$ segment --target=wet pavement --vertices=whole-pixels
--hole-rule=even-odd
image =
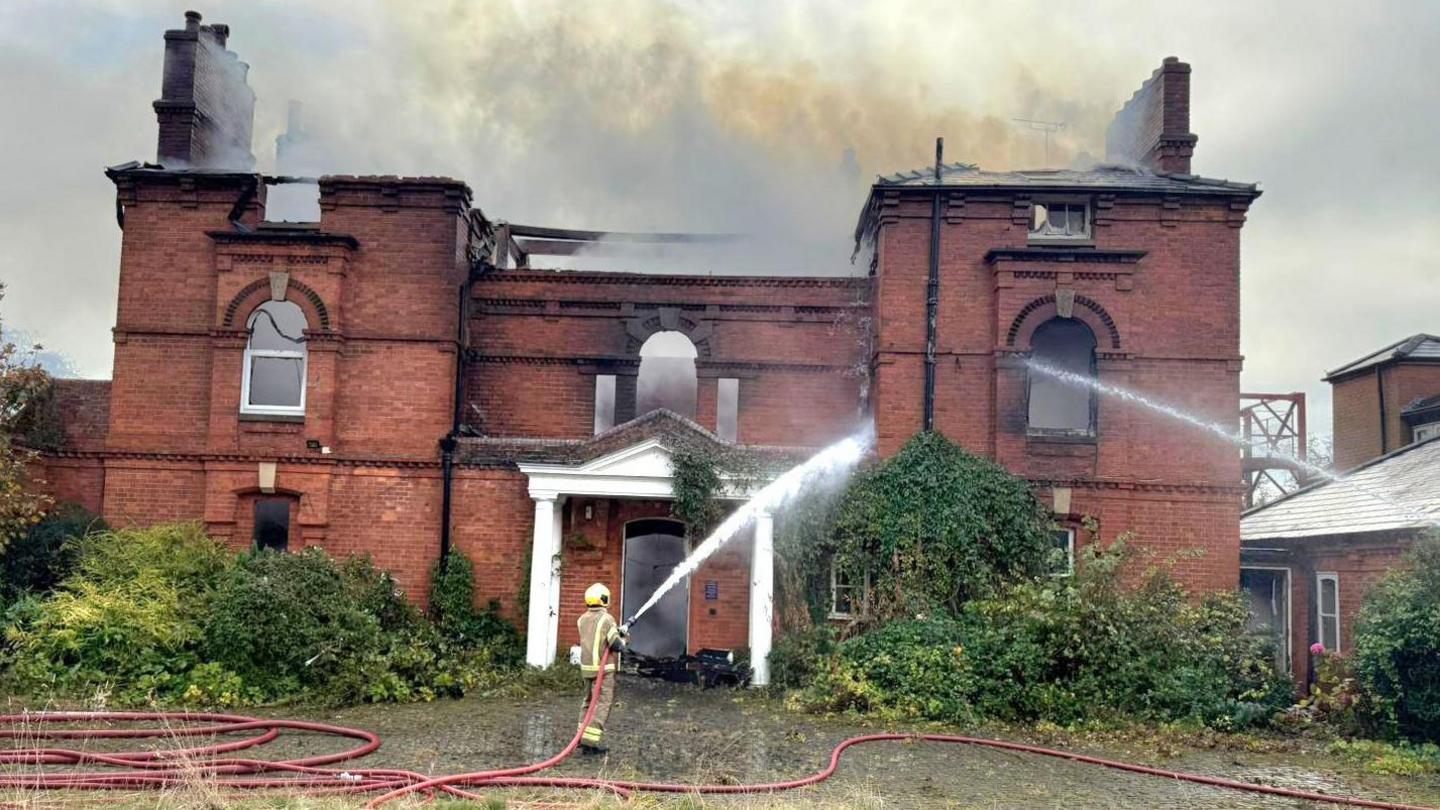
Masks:
[[[607,741],[611,752],[603,758],[574,756],[550,773],[700,783],[736,784],[794,779],[822,768],[834,744],[852,735],[885,731],[930,731],[977,734],[975,730],[885,726],[848,718],[826,718],[786,711],[779,702],[749,692],[678,685],[622,676]],[[1284,808],[1333,806],[1242,793],[1026,754],[956,745],[879,742],[848,750],[834,779],[788,796],[794,802],[850,807],[1035,808]],[[477,698],[421,704],[370,706],[330,711],[304,710],[264,712],[370,729],[382,735],[384,747],[358,764],[408,768],[436,774],[519,764],[542,759],[558,751],[573,733],[579,712],[579,694],[553,694],[525,699]],[[1072,750],[1167,768],[1311,791],[1440,807],[1440,776],[1405,777],[1368,775],[1327,755],[1319,745],[1192,747],[1166,744],[1162,754],[1153,742],[1071,742]],[[290,757],[334,749],[340,741],[289,733],[265,749],[267,757]],[[998,736],[1061,747],[1053,741],[1011,732]],[[726,800],[706,799],[705,805],[725,806]]]

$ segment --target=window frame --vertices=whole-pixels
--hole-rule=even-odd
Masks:
[[[1291,584],[1292,572],[1289,566],[1250,565],[1242,563],[1240,572],[1253,571],[1277,572],[1281,574],[1280,585],[1283,598],[1283,607],[1276,606],[1276,612],[1281,616],[1283,633],[1283,650],[1277,652],[1279,659],[1278,663],[1283,666],[1283,674],[1290,675],[1294,673],[1293,650],[1293,640],[1292,591]],[[1337,585],[1337,609],[1338,607],[1338,583]],[[1275,596],[1272,590],[1272,601]]]
[[[1340,578],[1338,572],[1317,572],[1316,577],[1315,606],[1316,610],[1316,640],[1325,647],[1327,653],[1338,654],[1342,652],[1341,609],[1341,601]],[[1333,614],[1327,614],[1324,609],[1323,589],[1326,582],[1333,583],[1335,598],[1335,608]],[[1325,631],[1325,622],[1328,617],[1334,621],[1334,646],[1326,644]]]
[[[1416,443],[1439,437],[1440,437],[1440,422],[1430,422],[1418,425],[1412,427],[1412,443]]]
[[[252,506],[252,549],[256,551],[271,550],[280,553],[289,553],[289,545],[291,538],[291,527],[295,517],[294,511],[297,506],[293,498],[278,496],[262,496],[254,499]],[[285,511],[285,533],[283,545],[279,546],[268,545],[262,546],[260,540],[260,514],[262,506],[267,504],[279,504],[283,506]]]
[[[829,568],[830,592],[830,604],[828,614],[828,618],[832,620],[850,620],[865,615],[870,585],[870,578],[868,570],[864,573],[861,583],[853,583],[841,584],[837,582],[838,568],[836,559],[831,558]],[[837,596],[841,588],[858,591],[858,599],[852,600],[852,606],[858,606],[860,612],[843,611],[837,608]]]
[[[617,404],[618,380],[616,374],[596,374],[595,378],[593,427],[594,431],[593,435],[598,435],[613,428],[617,423]],[[609,409],[601,409],[602,391],[608,387],[609,399]]]
[[[717,378],[716,401],[716,435],[725,442],[738,443],[739,427],[740,397],[740,378]],[[726,387],[734,389],[733,402],[728,402],[724,392]]]
[[[1088,244],[1093,241],[1094,226],[1091,200],[1087,197],[1067,196],[1057,196],[1032,200],[1031,205],[1030,221],[1027,227],[1027,239],[1031,241],[1050,244],[1072,244],[1081,243]],[[1037,207],[1043,207],[1047,212],[1047,223],[1049,209],[1054,206],[1079,207],[1083,213],[1083,225],[1081,234],[1055,233],[1036,229]]]
[[[1075,552],[1077,536],[1076,526],[1058,525],[1052,533],[1052,541],[1059,533],[1063,532],[1067,534],[1066,551],[1066,568],[1062,571],[1051,571],[1049,576],[1060,578],[1073,576],[1075,571]]]
[[[305,416],[308,382],[308,351],[304,350],[299,351],[264,349],[252,349],[255,316],[268,301],[256,307],[247,319],[246,339],[242,367],[242,381],[239,413],[247,415],[276,416]],[[264,405],[255,405],[250,402],[252,372],[254,358],[293,359],[300,360],[300,382],[299,403],[294,406]]]
[[[1085,429],[1042,427],[1034,426],[1031,421],[1033,390],[1033,384],[1039,372],[1027,367],[1025,383],[1026,438],[1036,440],[1069,441],[1079,443],[1095,443],[1098,439],[1099,392],[1088,386],[1088,423]],[[1095,342],[1091,350],[1087,374],[1092,381],[1099,382],[1099,338],[1090,325],[1081,319],[1069,318],[1086,326]],[[1062,318],[1058,315],[1037,326],[1036,332],[1051,322]],[[1032,343],[1028,356],[1035,357],[1032,333]]]

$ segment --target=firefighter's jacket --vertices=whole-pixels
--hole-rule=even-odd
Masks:
[[[623,646],[620,642],[621,638],[616,621],[604,607],[590,607],[578,620],[581,653],[580,658],[582,676],[586,678],[594,678],[600,673],[599,662],[605,647],[611,647],[614,651],[606,664],[605,673],[616,672],[619,661],[619,649]]]

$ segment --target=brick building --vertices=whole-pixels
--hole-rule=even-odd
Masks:
[[[226,125],[197,102],[185,127],[225,126],[229,136],[175,133],[175,104],[156,102],[161,131],[158,163],[112,167],[123,234],[113,382],[61,385],[69,443],[45,459],[56,492],[122,524],[193,518],[234,547],[319,545],[335,553],[368,553],[417,598],[445,546],[476,561],[478,599],[496,600],[528,630],[530,662],[545,665],[570,643],[584,585],[606,580],[627,608],[685,553],[684,527],[669,518],[670,452],[680,440],[744,445],[780,458],[799,458],[872,422],[881,455],[890,453],[927,426],[1035,481],[1075,545],[1081,516],[1095,516],[1106,537],[1133,529],[1142,545],[1180,557],[1180,574],[1196,588],[1234,588],[1239,572],[1239,454],[1153,415],[1055,382],[1025,365],[1030,358],[1180,404],[1216,421],[1233,419],[1239,390],[1239,233],[1256,187],[1190,175],[1189,66],[1169,58],[1120,111],[1108,137],[1111,163],[1085,170],[990,172],[960,163],[879,179],[864,204],[855,236],[864,274],[851,277],[710,277],[540,270],[509,266],[554,233],[495,224],[474,206],[466,184],[446,178],[325,176],[318,181],[318,222],[266,222],[268,187],[235,150],[204,147],[249,133],[246,103],[230,104],[247,122]],[[661,612],[670,629],[654,653],[711,647],[769,649],[771,517],[762,515],[750,536],[708,562]],[[206,47],[167,51],[165,96],[185,97],[185,71],[239,63],[224,47],[228,30],[188,17],[186,30],[167,33],[167,43],[206,40]],[[646,383],[658,343],[682,347],[664,360],[689,389],[669,400]]]
[[[1419,537],[1440,527],[1440,441],[1440,373],[1440,338],[1422,333],[1396,342],[1329,372],[1324,379],[1332,385],[1335,469],[1343,471],[1344,482],[1319,481],[1285,497],[1245,512],[1242,521],[1242,581],[1257,618],[1281,639],[1294,674],[1302,683],[1310,677],[1310,645],[1320,643],[1330,652],[1346,653],[1354,648],[1354,624],[1369,587],[1393,568]]]

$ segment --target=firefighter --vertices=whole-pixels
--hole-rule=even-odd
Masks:
[[[583,753],[596,754],[607,751],[602,744],[603,733],[613,703],[615,690],[615,674],[618,670],[619,654],[625,647],[626,633],[607,610],[611,597],[609,589],[601,583],[594,583],[584,593],[587,610],[578,620],[581,652],[580,659],[581,669],[586,685],[580,721],[583,725],[594,691],[594,679],[601,674],[599,663],[604,649],[608,647],[612,653],[605,667],[603,682],[596,700],[595,712],[588,726],[583,726],[581,749]]]

